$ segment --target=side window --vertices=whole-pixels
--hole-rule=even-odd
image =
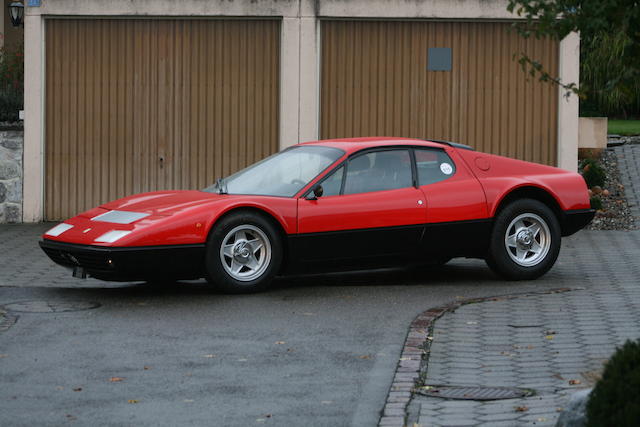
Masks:
[[[388,151],[379,151],[361,155],[353,158],[348,163],[344,194],[353,194],[398,189],[412,186],[412,181],[411,162],[408,150],[390,150]]]
[[[344,166],[342,166],[335,171],[327,178],[321,183],[323,190],[323,197],[339,195],[340,193],[344,171]]]
[[[415,149],[415,153],[418,176],[418,181],[420,186],[431,184],[448,179],[455,174],[456,168],[454,163],[443,149]]]

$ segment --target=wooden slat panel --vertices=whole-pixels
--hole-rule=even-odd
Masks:
[[[551,40],[521,39],[506,23],[474,22],[322,21],[321,76],[321,138],[368,136],[397,136],[423,138],[448,139],[471,145],[479,150],[546,164],[556,165],[557,127],[557,87],[529,77],[514,59],[514,54],[525,52],[534,58],[542,60],[552,74],[557,74],[558,60],[558,42]],[[435,72],[427,70],[428,47],[452,47],[452,72]]]
[[[45,215],[48,220],[63,219],[110,200],[139,192],[169,189],[198,189],[210,184],[218,177],[229,174],[278,150],[279,70],[279,20],[235,20],[49,19],[46,25],[46,117],[45,146],[46,154]]]

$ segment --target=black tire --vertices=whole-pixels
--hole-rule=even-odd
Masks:
[[[530,199],[520,199],[512,202],[502,209],[495,218],[492,233],[490,237],[489,250],[486,259],[487,265],[497,274],[506,279],[513,280],[530,280],[535,279],[547,273],[556,262],[561,247],[561,232],[559,222],[553,211],[546,205],[538,200]],[[524,218],[524,224],[535,224],[539,218],[546,225],[547,229],[542,226],[541,231],[534,239],[538,245],[530,249],[520,246],[507,248],[507,232],[516,237],[517,226],[513,225],[510,230],[506,229],[519,218]],[[529,243],[532,235],[525,232],[521,240],[514,240],[518,242]],[[518,262],[513,258],[518,258],[518,250],[520,254],[525,253],[524,257],[530,257],[528,260],[524,258]],[[542,244],[543,236],[545,240],[548,236],[549,240]],[[543,248],[537,255],[536,252],[538,247]],[[522,265],[530,262],[532,265]]]
[[[207,243],[205,263],[206,279],[218,289],[224,292],[237,294],[263,291],[268,287],[279,270],[283,258],[282,239],[279,232],[270,219],[260,214],[249,211],[237,211],[229,214],[216,223],[209,235]],[[223,265],[221,250],[224,240],[228,238],[229,233],[239,227],[245,227],[259,230],[268,241],[270,245],[270,257],[265,262],[264,268],[261,267],[260,272],[256,271],[257,277],[239,280],[233,277],[228,265],[233,261],[233,257],[224,257],[227,267]],[[256,257],[262,255],[259,250]],[[242,268],[249,270],[248,266]],[[238,275],[244,273],[238,271]]]

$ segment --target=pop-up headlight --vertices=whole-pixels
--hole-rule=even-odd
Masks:
[[[74,227],[72,226],[74,225],[64,223],[60,223],[46,232],[45,234],[51,236],[56,237],[68,230]]]
[[[131,233],[133,231],[121,230],[112,230],[102,235],[95,240],[95,242],[106,243],[112,243],[127,235]]]

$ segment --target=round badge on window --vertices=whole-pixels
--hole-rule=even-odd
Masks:
[[[448,175],[452,174],[453,170],[452,166],[450,164],[446,163],[442,163],[440,166],[440,170],[445,174]]]

